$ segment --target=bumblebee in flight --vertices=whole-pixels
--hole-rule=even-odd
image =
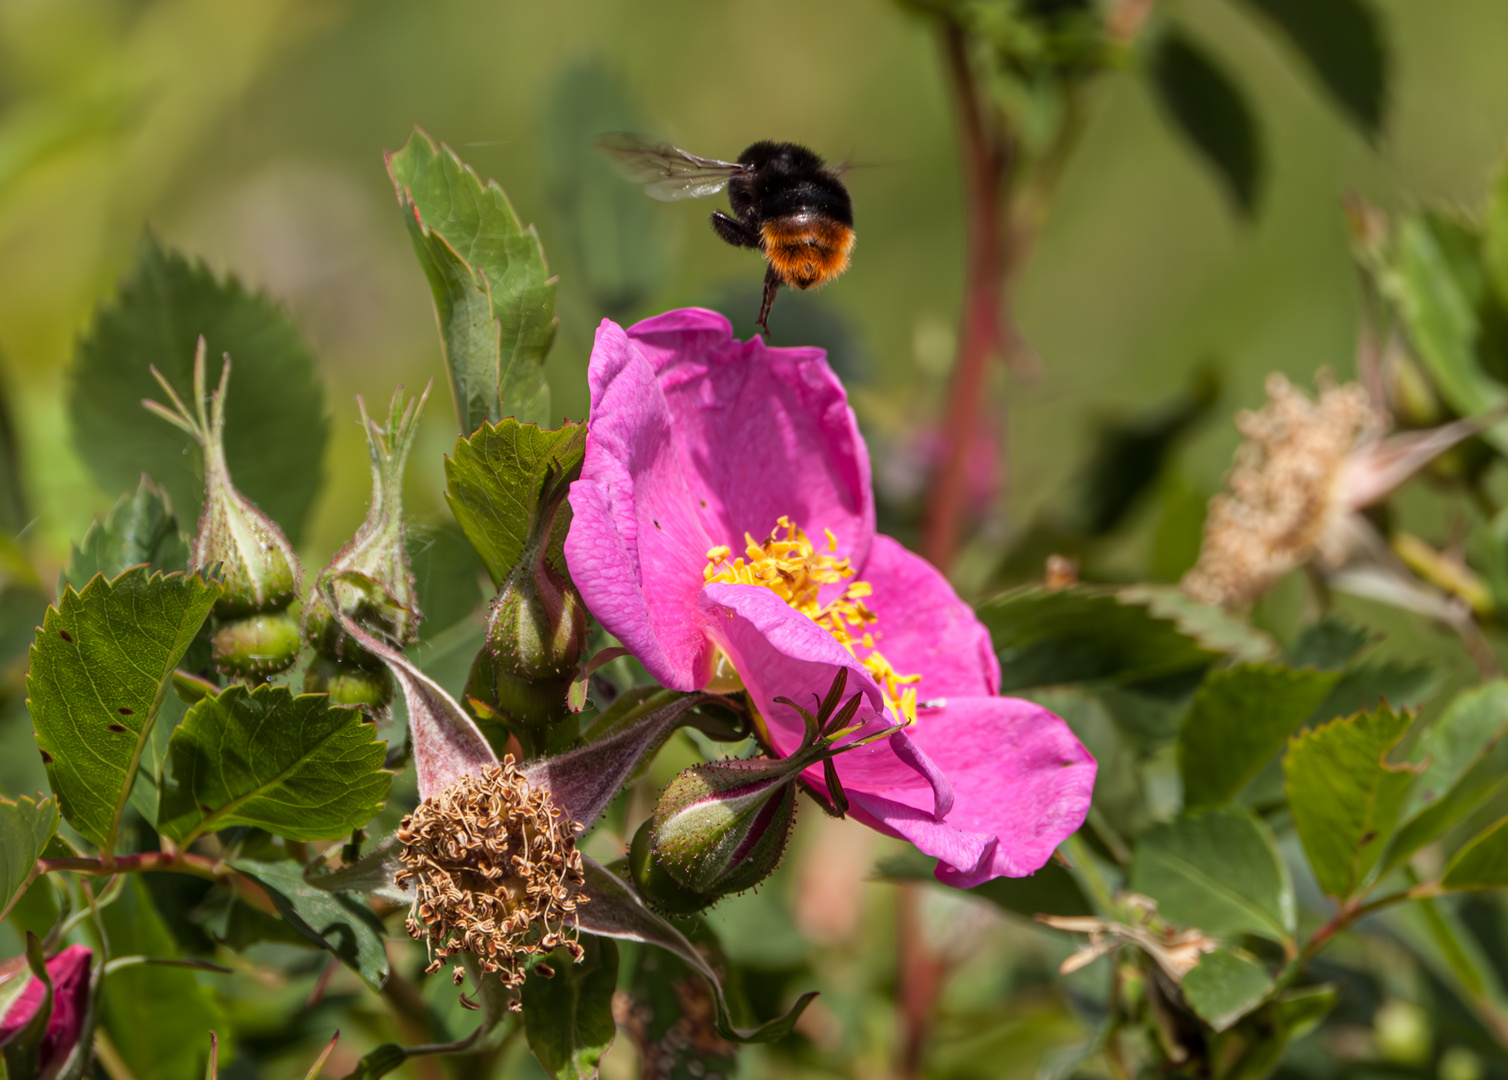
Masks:
[[[712,229],[728,244],[760,250],[768,264],[758,325],[768,338],[767,319],[780,284],[805,290],[825,284],[846,271],[855,238],[851,199],[841,179],[842,166],[829,166],[813,151],[794,143],[765,141],[754,143],[732,162],[695,155],[676,147],[621,132],[603,137],[598,144],[628,179],[643,185],[648,196],[664,202],[712,195],[727,187],[732,215],[716,210],[711,215]]]

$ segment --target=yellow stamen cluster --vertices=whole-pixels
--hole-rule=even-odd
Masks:
[[[826,530],[826,550],[819,550],[799,527],[782,515],[768,538],[758,543],[747,533],[744,557],[730,560],[731,550],[725,545],[708,550],[704,581],[757,585],[770,589],[791,607],[812,619],[857,658],[878,682],[898,720],[915,721],[916,691],[911,685],[920,681],[920,675],[900,675],[875,647],[875,637],[871,628],[878,618],[863,601],[873,593],[869,583],[855,580],[838,595],[823,604],[821,597],[822,587],[850,580],[856,575],[847,558],[836,557],[837,541],[831,530]]]
[[[575,825],[551,799],[548,791],[529,784],[510,757],[465,776],[422,803],[402,821],[397,837],[403,845],[396,879],[400,888],[412,881],[416,895],[405,927],[411,937],[427,939],[432,960],[425,973],[437,972],[451,955],[464,950],[477,956],[484,971],[497,972],[507,987],[522,986],[527,959],[563,946],[579,961],[583,952],[576,940],[576,909],[587,901],[580,893],[584,880],[583,860],[575,845]],[[457,985],[464,979],[464,968],[454,968]]]
[[[1245,440],[1237,451],[1227,485],[1229,492],[1212,498],[1197,566],[1184,578],[1183,587],[1192,597],[1211,603],[1232,606],[1250,603],[1284,574],[1316,557],[1336,565],[1344,558],[1347,535],[1339,526],[1346,512],[1337,485],[1343,463],[1362,437],[1380,430],[1381,418],[1358,384],[1337,385],[1321,377],[1317,401],[1312,401],[1278,373],[1266,380],[1268,401],[1263,410],[1238,414],[1235,424]]]

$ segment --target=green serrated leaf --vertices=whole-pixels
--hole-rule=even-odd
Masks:
[[[185,847],[202,834],[235,825],[254,826],[291,840],[307,841],[339,838],[368,823],[382,806],[393,775],[383,770],[386,748],[358,710],[332,706],[324,694],[294,695],[288,688],[263,685],[254,689],[234,685],[192,707],[173,735],[167,751],[171,778],[164,786],[157,827]]]
[[[1157,900],[1159,914],[1177,925],[1195,927],[1212,936],[1223,937],[1249,933],[1280,942],[1290,942],[1295,928],[1295,907],[1292,883],[1269,829],[1255,817],[1241,809],[1220,808],[1182,818],[1145,833],[1137,842],[1130,871],[1129,888]]]
[[[404,148],[386,159],[418,257],[430,283],[463,435],[474,431],[484,421],[497,422],[508,416],[539,424],[549,420],[549,391],[542,368],[555,334],[555,281],[550,276],[534,226],[524,227],[502,189],[493,180],[485,183],[447,147],[438,145],[417,127]]]
[[[151,569],[172,572],[186,570],[189,550],[164,492],[144,475],[135,493],[120,498],[102,521],[92,523],[80,543],[72,548],[66,571],[66,580],[81,589],[97,572],[111,579],[133,566],[145,564]]]
[[[1337,673],[1248,663],[1210,673],[1199,690],[1179,734],[1178,752],[1187,809],[1220,806],[1233,800],[1281,748],[1288,737],[1304,722],[1340,679]]]
[[[1088,589],[1028,589],[1014,591],[980,605],[977,613],[990,632],[1002,666],[1002,691],[1079,682],[1126,684],[1204,670],[1221,656],[1181,631],[1171,619],[1154,615],[1144,604],[1125,601],[1110,593]]]
[[[37,860],[56,831],[59,819],[57,800],[39,795],[35,798],[21,795],[14,802],[0,796],[0,918],[9,910],[12,900],[31,873]]]
[[[1274,987],[1274,979],[1260,964],[1240,953],[1221,948],[1203,956],[1196,967],[1185,976],[1181,986],[1185,1000],[1194,1011],[1217,1032],[1225,1031],[1250,1012],[1261,1006]]]
[[[1333,721],[1293,737],[1285,762],[1287,789],[1297,831],[1320,886],[1329,895],[1343,901],[1355,895],[1367,882],[1389,842],[1416,771],[1409,765],[1391,765],[1386,759],[1409,725],[1410,717],[1383,706],[1375,711]]]
[[[446,459],[447,501],[495,584],[501,585],[518,564],[542,523],[540,514],[554,511],[546,556],[558,573],[566,573],[562,549],[572,515],[563,495],[580,471],[585,445],[586,425],[570,423],[553,432],[507,418],[494,426],[485,422],[471,438],[458,440],[453,455]]]
[[[1388,57],[1378,17],[1363,0],[1245,0],[1253,8],[1262,13],[1289,40],[1348,118],[1371,139],[1380,135],[1387,103]]]
[[[301,866],[292,861],[273,862],[242,859],[230,863],[233,869],[261,885],[267,892],[285,921],[312,943],[330,952],[358,974],[374,989],[380,990],[389,975],[383,926],[370,909],[349,895],[323,890],[305,881]]]
[[[104,980],[101,995],[101,1020],[120,1055],[135,1077],[160,1077],[164,1080],[195,1080],[202,1075],[208,1050],[205,1032],[220,1026],[218,1012],[193,971],[186,968],[138,963],[116,970]],[[119,900],[103,910],[101,915],[113,954],[172,958],[178,955],[177,947],[138,874],[129,876]]]
[[[110,581],[98,576],[79,592],[68,586],[56,606],[49,608],[32,646],[27,681],[29,709],[49,778],[67,820],[107,855],[113,851],[127,799],[172,672],[207,617],[221,590],[197,576],[151,574],[139,566]]]
[[[80,342],[68,392],[75,447],[103,489],[118,491],[133,488],[144,472],[161,484],[185,522],[197,519],[204,494],[199,456],[188,435],[137,406],[140,401],[162,395],[148,368],[154,364],[185,400],[192,400],[192,367],[197,339],[204,335],[209,356],[231,355],[235,375],[226,405],[225,457],[237,487],[281,526],[291,542],[297,545],[322,479],[322,464],[328,431],[323,392],[313,357],[286,313],[262,294],[250,292],[234,278],[218,279],[204,266],[147,238],[141,245],[135,266],[112,304],[98,309],[93,325]]]
[[[1248,218],[1255,213],[1263,176],[1263,157],[1258,123],[1243,92],[1206,52],[1182,31],[1174,30],[1164,36],[1152,57],[1150,67],[1153,87],[1159,100],[1175,127],[1220,177],[1237,209]]]
[[[586,935],[580,942],[585,956],[578,964],[563,949],[552,952],[545,961],[555,974],[545,979],[536,968],[522,987],[521,1000],[525,1030],[530,1049],[548,1074],[561,1080],[596,1080],[600,1060],[610,1047],[617,1032],[611,1005],[618,978],[618,950],[615,940]]]

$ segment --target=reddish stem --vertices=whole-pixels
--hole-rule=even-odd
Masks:
[[[947,962],[930,948],[925,939],[920,910],[922,886],[913,881],[899,885],[897,896],[898,964],[900,975],[898,990],[899,1019],[901,1028],[897,1059],[897,1074],[900,1080],[918,1080],[922,1074],[922,1066],[936,1003],[947,974]]]
[[[942,434],[947,446],[941,468],[933,478],[923,538],[923,554],[940,569],[947,570],[957,547],[967,492],[967,463],[979,428],[991,358],[1002,350],[1007,340],[1006,289],[1011,263],[1011,247],[1002,216],[1005,188],[1015,160],[1014,145],[989,123],[968,61],[966,35],[956,24],[943,24],[944,53],[959,116],[966,237],[965,287],[958,352]]]
[[[169,850],[118,856],[108,863],[96,858],[80,857],[60,857],[37,860],[36,869],[38,874],[66,871],[95,876],[112,876],[118,873],[161,871],[184,873],[214,881],[227,881],[242,900],[266,913],[276,915],[278,911],[265,891],[253,881],[234,873],[218,860],[205,856]]]

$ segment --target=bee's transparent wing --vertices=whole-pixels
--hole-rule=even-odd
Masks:
[[[600,137],[598,146],[613,162],[620,173],[633,182],[643,185],[646,194],[660,201],[675,201],[712,195],[722,190],[732,177],[752,170],[752,166],[695,155],[668,144],[630,133],[613,133]]]

